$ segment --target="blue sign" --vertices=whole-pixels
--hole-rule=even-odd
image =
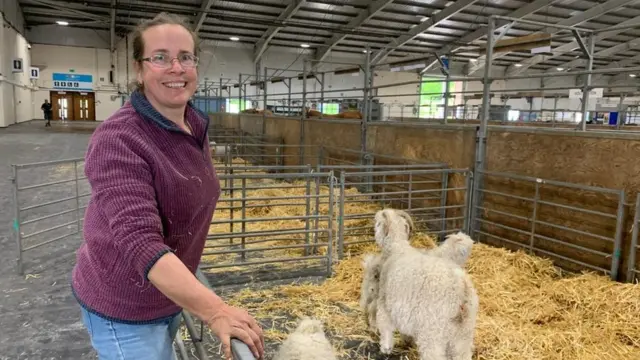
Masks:
[[[82,91],[93,91],[93,86],[92,75],[77,74],[57,73],[53,73],[53,88],[61,90]]]

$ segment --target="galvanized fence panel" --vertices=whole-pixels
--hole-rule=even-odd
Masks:
[[[617,279],[621,258],[621,251],[625,195],[624,191],[542,179],[506,173],[482,171],[483,182],[479,187],[478,198],[473,201],[472,235],[478,240],[483,236],[485,242],[515,249],[524,249],[533,254],[546,256],[555,259],[556,263],[571,271],[590,270],[607,273],[613,280]]]
[[[640,272],[637,267],[636,261],[637,257],[637,254],[640,249],[638,245],[638,238],[640,222],[640,193],[638,193],[635,204],[635,208],[634,219],[632,225],[632,234],[630,246],[629,251],[629,256],[627,266],[627,276],[626,280],[629,282],[635,282]]]
[[[224,194],[219,201],[203,256],[201,268],[216,275],[214,285],[233,284],[268,279],[331,274],[333,227],[333,211],[335,180],[331,173],[316,173],[310,172],[276,174],[264,173],[220,175],[221,183],[230,178],[230,186],[222,189]],[[320,194],[316,194],[315,188],[321,188]]]
[[[24,273],[25,253],[35,253],[32,262],[40,261],[51,250],[45,246],[81,233],[85,209],[90,195],[90,186],[84,174],[84,159],[69,159],[64,160],[12,165],[13,174],[11,180],[13,184],[14,206],[14,221],[13,225],[17,248],[16,266],[20,274]]]
[[[338,258],[342,258],[351,246],[374,242],[373,231],[373,224],[375,213],[382,208],[389,207],[406,210],[413,218],[417,228],[429,234],[436,235],[442,240],[446,234],[458,231],[467,231],[468,223],[469,191],[471,183],[471,172],[465,169],[441,169],[387,170],[377,169],[380,171],[341,171],[339,180],[340,192],[338,204]],[[362,192],[358,190],[363,188],[371,190]],[[362,179],[368,179],[363,184]]]

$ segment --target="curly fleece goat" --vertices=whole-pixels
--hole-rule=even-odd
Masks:
[[[376,323],[380,336],[381,353],[390,354],[394,345],[393,331],[397,329],[400,333],[413,338],[418,348],[421,360],[446,360],[448,354],[452,360],[471,360],[472,356],[476,317],[479,300],[470,278],[459,265],[449,260],[427,254],[412,247],[409,242],[409,237],[412,227],[411,222],[401,210],[385,209],[377,212],[375,216],[375,241],[382,250],[382,265],[380,270],[379,289],[376,317]]]
[[[364,311],[370,330],[375,332],[375,317],[377,306],[377,299],[379,291],[379,277],[382,260],[382,254],[365,254],[362,261],[363,271],[363,277],[361,286],[360,301],[360,308]],[[427,254],[450,260],[462,267],[466,264],[474,243],[470,237],[462,232],[448,235],[443,243],[436,247],[429,249],[418,249]]]
[[[287,338],[281,345],[273,360],[337,360],[334,349],[325,335],[323,326],[320,320],[305,317],[299,323],[297,327]]]

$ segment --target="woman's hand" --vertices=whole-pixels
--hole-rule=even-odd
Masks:
[[[207,324],[211,330],[221,341],[223,348],[225,359],[232,360],[231,349],[231,338],[237,338],[246,344],[251,350],[257,359],[263,359],[264,353],[264,338],[262,330],[255,319],[248,314],[245,310],[224,304],[206,321]]]

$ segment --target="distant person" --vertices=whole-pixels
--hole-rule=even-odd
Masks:
[[[85,157],[85,174],[91,186],[91,197],[85,213],[83,242],[77,252],[76,263],[72,273],[72,290],[80,305],[83,322],[100,360],[175,360],[172,344],[177,332],[183,309],[201,319],[221,341],[227,359],[231,359],[230,338],[236,338],[247,344],[258,359],[264,356],[264,336],[258,322],[244,310],[228,304],[194,276],[202,256],[211,221],[221,192],[220,184],[211,159],[207,131],[209,118],[189,102],[197,87],[198,77],[197,36],[181,18],[163,13],[150,20],[145,20],[132,34],[133,61],[136,77],[136,87],[128,101],[97,128],[90,139]]]
[[[42,112],[43,110],[44,118],[46,121],[45,127],[50,127],[51,125],[50,120],[51,122],[52,114],[52,105],[53,104],[49,103],[48,99],[45,99],[43,104],[42,104],[41,108]]]

